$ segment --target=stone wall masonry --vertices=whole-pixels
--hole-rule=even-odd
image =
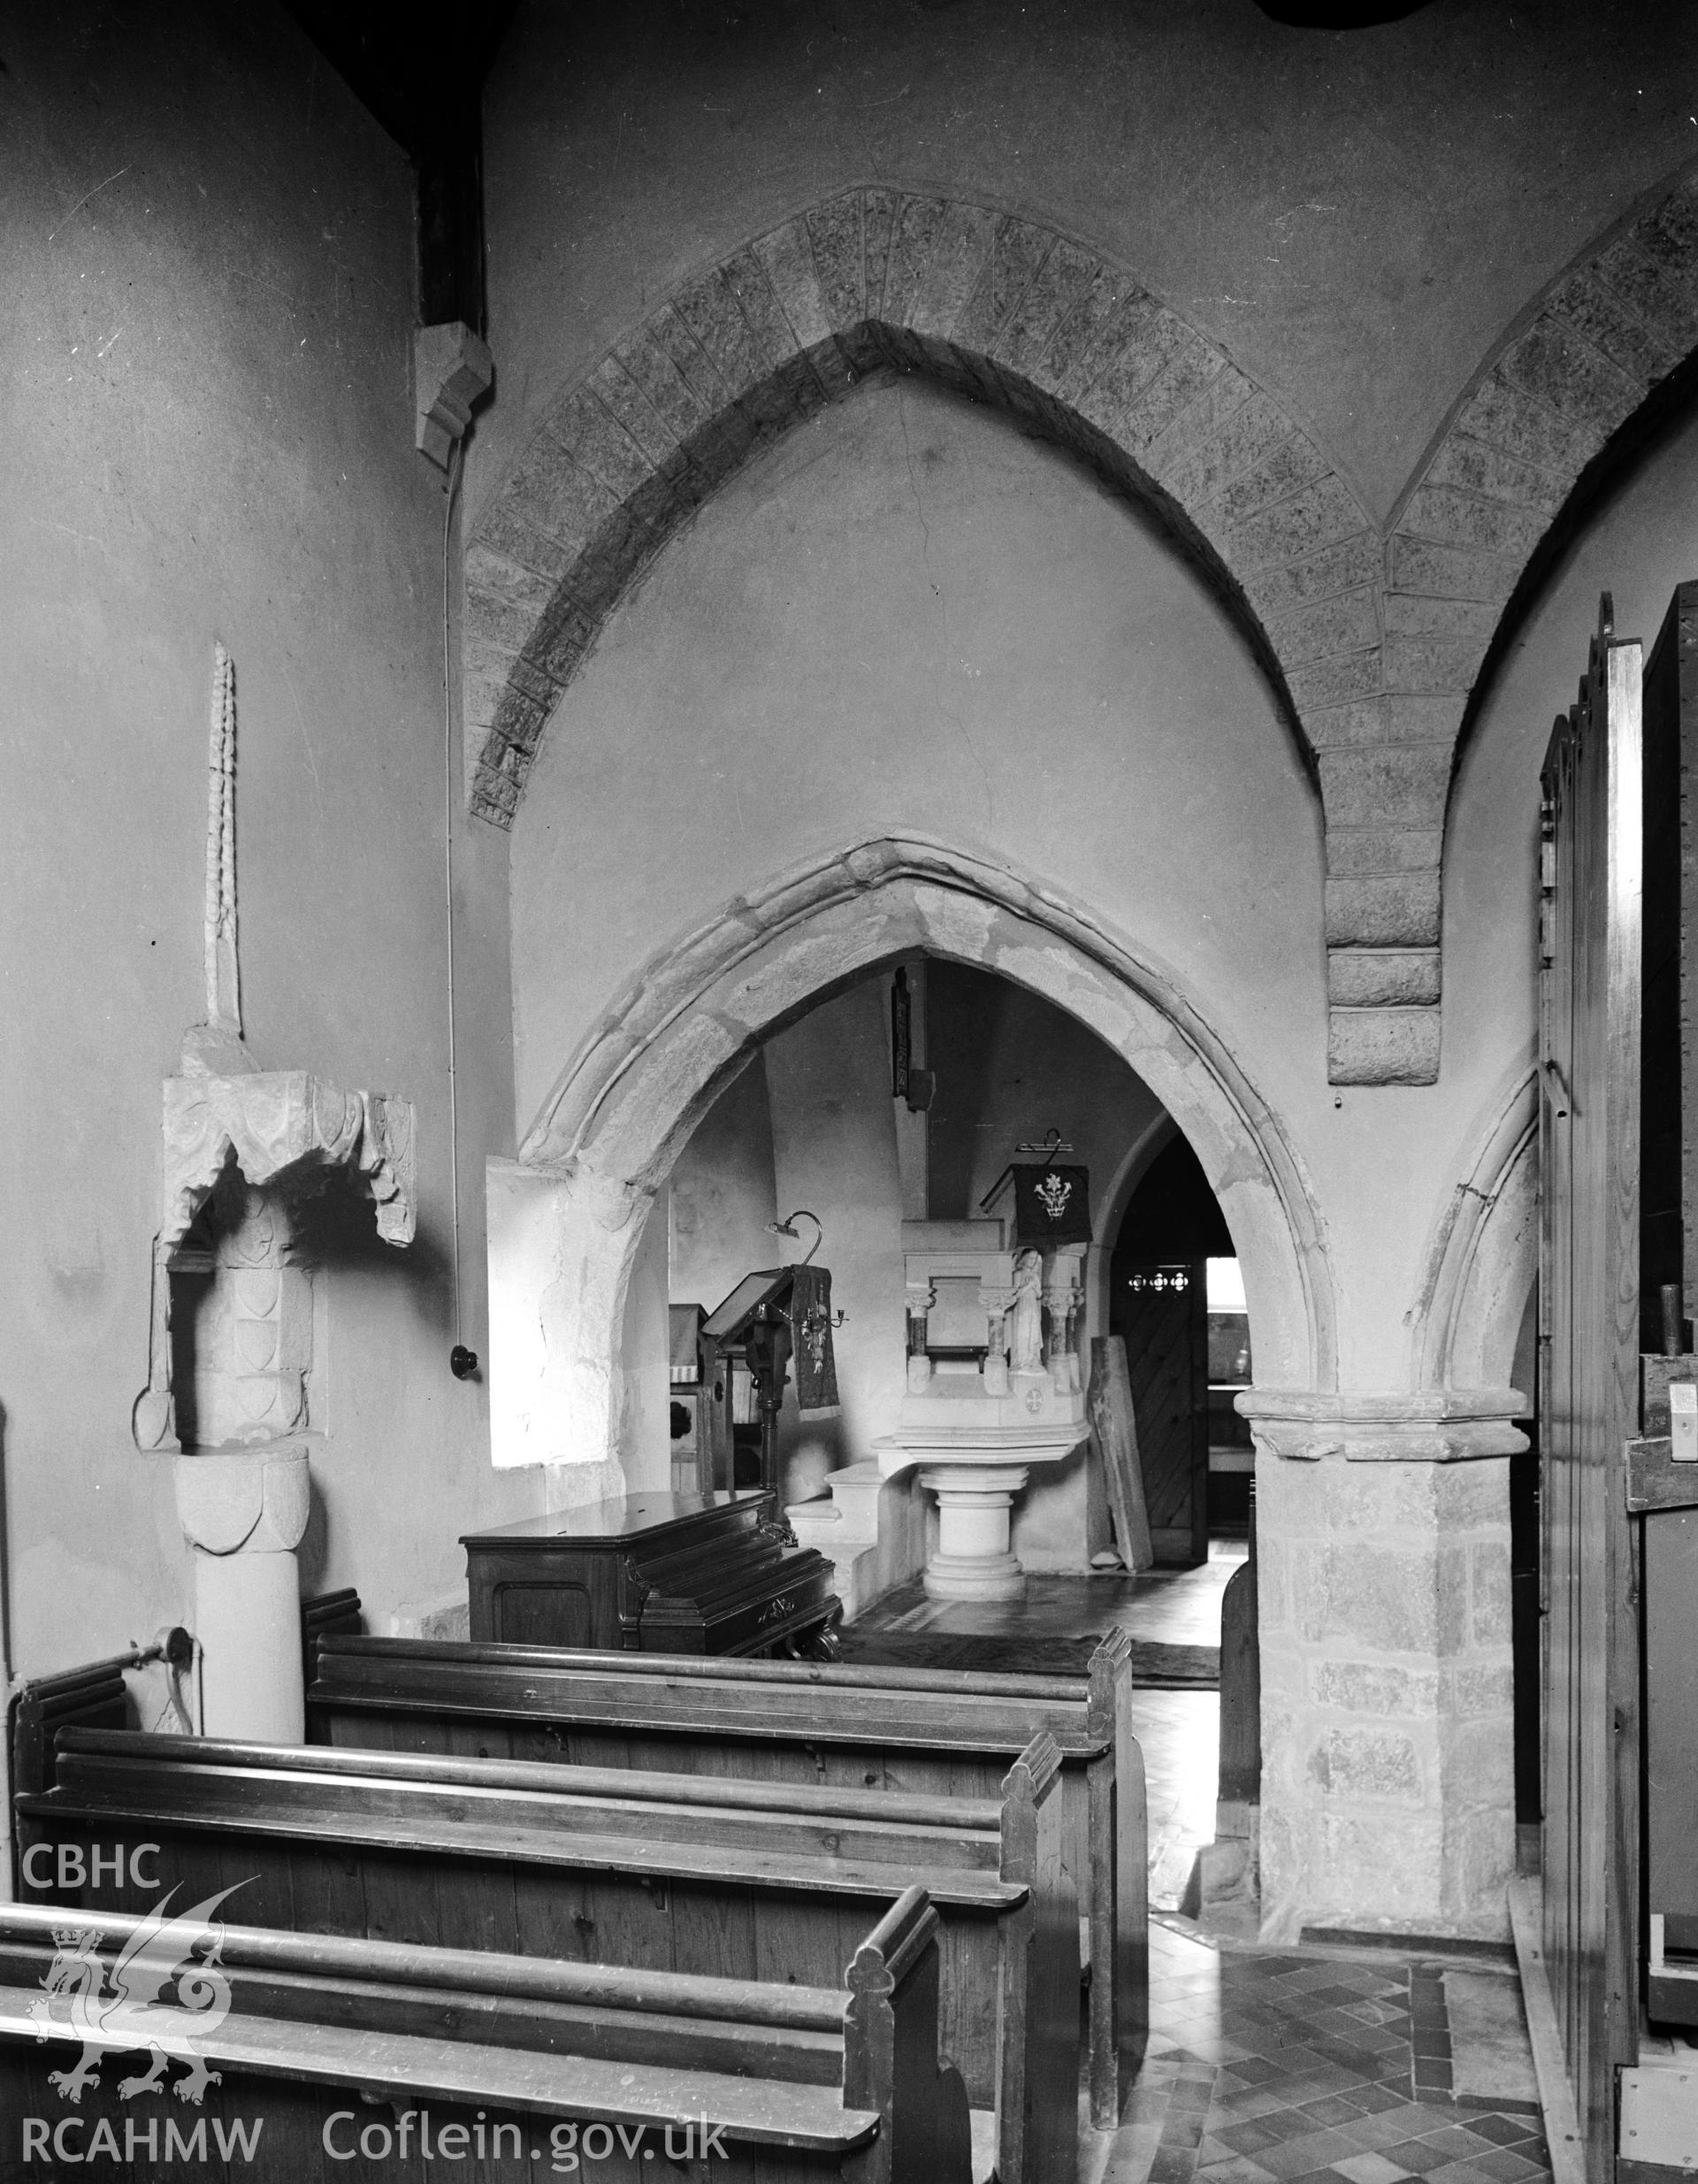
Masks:
[[[1307,1926],[1500,1938],[1508,1931],[1503,1892],[1514,1866],[1512,1677],[1509,1613],[1510,1544],[1506,1452],[1519,1437],[1506,1424],[1511,1396],[1317,1399],[1285,1406],[1258,1391],[1245,1401],[1256,1436],[1263,1711],[1262,1873],[1265,1938],[1290,1941]]]
[[[1442,847],[1456,735],[1506,601],[1584,468],[1698,341],[1698,187],[1688,178],[1559,280],[1479,374],[1382,536],[1320,446],[1214,341],[1090,245],[1012,211],[875,186],[846,191],[757,237],[674,294],[549,407],[478,522],[465,556],[468,794],[476,816],[510,828],[547,724],[623,591],[746,456],[878,371],[922,372],[1068,448],[1110,482],[1158,509],[1233,605],[1317,764],[1327,827],[1328,1077],[1335,1084],[1433,1083],[1440,1067]]]

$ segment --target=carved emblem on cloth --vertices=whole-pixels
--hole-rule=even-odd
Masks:
[[[1065,1211],[1071,1197],[1073,1186],[1069,1181],[1052,1171],[1045,1175],[1036,1187],[1035,1194],[1051,1221],[1059,1221]]]

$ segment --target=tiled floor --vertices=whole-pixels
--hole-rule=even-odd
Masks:
[[[1081,2184],[1544,2184],[1549,2174],[1514,1976],[1487,1963],[1466,1967],[1381,1950],[1274,1950],[1205,1937],[1175,1916],[1199,1848],[1213,1839],[1219,1727],[1217,1692],[1143,1688],[1135,1691],[1134,1719],[1145,1761],[1150,1811],[1151,1906],[1160,1916],[1151,1928],[1151,2031],[1147,2058],[1117,2134],[1086,2140]],[[1031,1580],[1026,1601],[1013,1605],[945,1605],[891,1595],[867,1621],[928,1635],[1078,1638],[1121,1624],[1134,1638],[1174,1645],[1218,1644],[1220,1590],[1244,1553],[1242,1543],[1216,1543],[1210,1562],[1197,1571]]]
[[[1210,1947],[1159,1924],[1152,1928],[1151,2035],[1147,2059],[1119,2131],[1090,2171],[1104,2184],[1398,2184],[1398,2179],[1426,2179],[1426,2184],[1539,2184],[1549,2175],[1537,2104],[1506,2096],[1454,2093],[1443,1966],[1381,1951],[1282,1951]]]

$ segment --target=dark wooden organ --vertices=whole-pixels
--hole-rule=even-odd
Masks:
[[[472,1642],[688,1654],[834,1658],[842,1605],[831,1590],[832,1564],[815,1549],[799,1546],[769,1493],[760,1490],[702,1494],[632,1493],[568,1513],[535,1518],[465,1536]]]

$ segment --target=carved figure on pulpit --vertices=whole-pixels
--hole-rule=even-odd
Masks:
[[[1015,1261],[1010,1342],[1010,1363],[1014,1374],[1043,1371],[1042,1266],[1040,1254],[1035,1248],[1021,1251]]]

